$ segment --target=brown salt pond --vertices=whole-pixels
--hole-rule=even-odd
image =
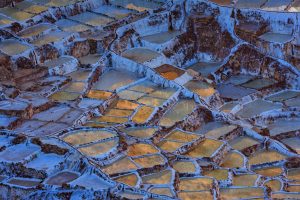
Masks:
[[[133,13],[137,13],[135,11],[119,7],[115,6],[107,5],[101,5],[101,6],[97,8],[92,10],[95,14],[96,13],[104,15],[111,17],[115,19],[121,19],[126,17]]]
[[[154,91],[149,93],[148,96],[155,98],[165,99],[169,99],[176,91],[176,89],[172,88],[158,88]]]
[[[168,80],[173,80],[179,77],[185,73],[186,72],[178,68],[171,65],[165,64],[155,68],[154,70],[158,73],[163,77]]]
[[[300,96],[300,92],[299,91],[287,90],[282,92],[281,92],[271,95],[265,99],[267,100],[275,102],[280,102],[288,100],[294,98],[298,96]]]
[[[61,56],[61,57],[50,60],[47,61],[42,64],[44,66],[51,69],[52,68],[58,66],[65,65],[72,62],[76,61],[75,58],[68,56]],[[51,40],[51,38],[47,38],[52,41],[49,42],[54,42],[59,40],[61,39],[60,37],[62,37],[67,34],[63,34],[59,32],[58,33],[58,37],[56,37],[57,35],[55,34],[52,35],[52,33],[45,35],[48,37],[53,37],[54,40]],[[45,42],[43,39],[41,42]],[[42,37],[44,37],[43,35]]]
[[[244,161],[245,163],[243,155],[241,155],[241,154],[237,152],[232,151],[230,152],[225,156],[221,165],[221,167],[230,168],[240,168],[244,166]]]
[[[148,127],[131,127],[133,128],[128,128],[121,131],[125,132],[128,136],[129,135],[133,137],[141,138],[145,139],[147,138],[151,138],[157,130],[156,128]]]
[[[150,35],[148,35],[141,37],[141,39],[151,43],[159,44],[163,44],[171,40],[181,34],[183,33],[181,31],[173,30],[174,31],[170,31],[158,33]]]
[[[255,198],[257,199],[259,198],[264,199],[264,189],[259,187],[245,187],[243,188],[221,188],[220,191],[220,196],[222,200],[242,199],[251,199]]]
[[[298,136],[299,137],[294,137],[288,138],[281,140],[282,143],[288,146],[294,150],[299,154],[300,154],[300,137]]]
[[[79,1],[77,0],[32,0],[32,2],[50,7],[54,7],[67,6],[75,3]]]
[[[45,31],[50,29],[54,29],[56,27],[52,24],[46,23],[41,23],[43,24],[38,24],[30,27],[26,29],[25,29],[18,33],[18,35],[24,38],[27,38],[39,35]]]
[[[70,36],[70,33],[59,31],[53,31],[48,34],[42,36],[32,41],[31,43],[36,46],[40,47],[47,44],[51,43],[58,42]],[[51,60],[50,62],[52,62]]]
[[[268,150],[262,150],[255,153],[249,157],[249,164],[252,165],[256,165],[271,162],[275,162],[284,160],[288,157],[284,155],[275,151],[271,150],[267,151]]]
[[[121,71],[111,70],[106,72],[100,76],[98,81],[93,85],[93,89],[95,90],[112,91],[125,86],[138,80],[138,78],[134,73],[130,73],[126,71]]]
[[[114,104],[114,108],[118,109],[129,110],[136,110],[134,109],[138,108],[139,105],[136,103],[130,101],[124,100],[119,100]]]
[[[100,117],[96,118],[98,119],[93,119],[92,121],[99,124],[111,124],[113,126],[118,124],[122,124],[127,122],[129,120],[125,117],[121,117],[109,116],[102,116]]]
[[[59,166],[59,164],[64,162],[64,157],[53,153],[46,154],[42,153],[41,153],[37,155],[37,157],[27,163],[26,163],[25,167],[28,168],[39,170],[49,171],[54,169]],[[48,161],[52,160],[51,161],[51,162]]]
[[[300,119],[280,119],[275,121],[274,122],[274,123],[268,125],[268,128],[270,132],[270,135],[273,136],[279,135],[281,134],[295,131],[300,130]]]
[[[12,23],[13,21],[7,17],[6,17],[2,15],[0,15],[0,25],[6,25]]]
[[[200,62],[193,64],[194,65],[188,67],[187,69],[190,69],[197,72],[203,76],[205,76],[206,77],[215,72],[219,69],[222,63],[220,62]]]
[[[29,108],[30,104],[27,103],[22,101],[7,99],[9,100],[4,100],[0,101],[0,111],[3,113],[5,113],[9,111],[24,112],[25,112],[25,110]]]
[[[282,183],[278,180],[277,179],[273,179],[273,180],[266,181],[264,184],[264,186],[270,187],[272,190],[273,191],[280,191],[282,187]]]
[[[158,153],[158,150],[153,146],[149,144],[143,143],[136,143],[138,144],[134,144],[128,147],[128,151],[127,155],[130,156],[140,156],[149,154],[153,154]]]
[[[183,131],[179,129],[177,129],[173,131],[164,138],[166,140],[174,141],[179,142],[186,143],[191,142],[199,138],[199,135],[188,132]]]
[[[22,1],[24,2],[20,2],[16,4],[15,8],[17,8],[26,12],[34,14],[38,14],[47,10],[48,10],[48,7],[43,6],[34,4],[30,2],[26,1]]]
[[[7,181],[7,183],[10,183],[8,184],[24,187],[29,188],[38,186],[41,182],[41,180],[35,179],[24,178],[14,177],[16,178],[12,178]]]
[[[294,169],[289,169],[287,172],[287,178],[291,180],[300,181],[300,168],[292,168]]]
[[[40,147],[39,146],[30,144],[31,145],[19,144],[6,148],[5,150],[0,152],[0,159],[1,161],[12,162],[20,162],[36,153],[40,151]]]
[[[209,200],[213,200],[214,198],[213,193],[212,195],[211,191],[204,191],[194,192],[190,192],[180,191],[182,192],[178,192],[178,197],[181,199],[187,200],[202,199]]]
[[[80,176],[76,173],[74,172],[64,171],[66,172],[59,172],[59,173],[52,176],[47,179],[45,183],[49,185],[55,185],[60,186],[66,183],[68,183],[78,178]]]
[[[118,92],[118,96],[122,99],[131,100],[136,100],[140,98],[145,95],[145,93],[139,92],[128,90],[124,90],[120,92]]]
[[[52,107],[49,109],[39,113],[35,114],[32,118],[37,120],[44,121],[52,122],[53,121],[57,121],[64,117],[64,115],[65,115],[72,110],[71,107],[70,107],[66,105],[62,104],[60,105],[59,105]],[[51,119],[50,117],[51,115]]]
[[[160,184],[171,184],[173,174],[171,170],[165,170],[160,172],[148,175],[142,177],[142,180],[143,184],[149,184],[153,185]]]
[[[289,42],[293,39],[293,36],[290,34],[277,33],[271,32],[267,32],[269,33],[266,33],[260,36],[259,38],[263,40],[268,42],[281,43],[281,44]]]
[[[290,107],[300,107],[300,97],[295,97],[297,98],[290,99],[286,101],[285,102],[286,105]]]
[[[238,8],[259,8],[267,1],[263,0],[254,0],[250,1],[244,0],[238,0],[236,4],[234,5]]]
[[[218,139],[219,139],[224,136],[231,133],[231,132],[235,131],[238,127],[235,125],[229,125],[225,124],[221,126],[221,127],[213,129],[205,133],[205,135],[207,138]]]
[[[194,134],[187,132],[181,131],[183,130],[176,129],[169,134],[162,140],[158,143],[158,147],[165,151],[169,152],[173,152],[177,150],[179,148],[187,143],[197,140],[199,137],[200,139],[199,135]]]
[[[135,164],[130,158],[126,157],[117,160],[111,164],[104,167],[102,169],[105,173],[110,175],[119,173],[132,171],[138,169],[138,168]]]
[[[182,120],[189,114],[194,110],[196,105],[194,101],[186,99],[187,100],[179,100],[179,102],[168,111],[162,118],[160,122],[160,125],[163,126],[172,126],[174,123]]]
[[[113,184],[95,174],[85,173],[87,174],[82,175],[76,179],[71,182],[70,181],[70,185],[77,185],[83,187],[87,189],[100,190],[107,189],[113,187]]]
[[[117,136],[113,133],[105,130],[78,130],[80,131],[75,131],[67,134],[67,135],[63,137],[63,140],[68,143],[74,145],[80,145],[89,143]]]
[[[118,197],[122,199],[126,199],[139,200],[144,198],[144,195],[130,192],[120,192],[116,195],[118,195]]]
[[[255,184],[259,176],[255,174],[242,174],[244,175],[239,175],[233,176],[233,183],[231,183],[235,186],[255,186]]]
[[[240,74],[238,75],[234,75],[230,77],[223,83],[226,84],[240,85],[245,83],[248,82],[254,78],[255,77],[250,75],[244,74]]]
[[[103,55],[99,54],[95,53],[97,54],[89,54],[85,56],[83,56],[79,58],[78,57],[78,61],[79,61],[81,65],[85,66],[89,66],[95,64],[99,61],[102,56]]]
[[[156,154],[158,155],[150,155],[142,157],[137,158],[133,158],[133,161],[137,164],[143,168],[150,168],[155,166],[156,165],[162,165],[166,162],[164,158],[160,155]]]
[[[80,22],[81,23],[92,26],[99,27],[97,26],[102,26],[108,24],[108,23],[113,21],[113,19],[111,18],[106,17],[102,15],[103,16],[93,13],[89,12],[85,12],[83,13],[69,17],[69,19]]]
[[[118,178],[114,178],[114,180],[118,182],[123,183],[132,187],[135,187],[137,185],[138,181],[138,176],[134,173],[130,173],[132,174],[129,174],[117,177]]]
[[[272,198],[275,199],[300,199],[300,197],[299,192],[295,193],[281,192],[275,192],[271,194]]]
[[[211,121],[213,122],[209,122],[200,127],[199,129],[194,132],[198,134],[205,135],[206,133],[210,133],[210,132],[214,133],[216,129],[217,130],[221,130],[228,125],[224,123],[219,121]]]
[[[278,104],[272,103],[259,99],[252,102],[245,105],[244,105],[242,109],[236,113],[237,115],[243,118],[251,118],[261,114],[264,112],[275,110],[278,110],[282,108],[282,106]]]
[[[277,83],[275,80],[270,79],[258,78],[260,79],[255,79],[241,85],[244,87],[253,89],[258,90],[260,90],[271,86]]]
[[[62,30],[66,32],[82,32],[87,30],[91,28],[90,27],[86,25],[82,24],[78,22],[66,19],[62,19],[58,21],[55,24]]]
[[[144,62],[152,60],[159,57],[160,55],[160,54],[156,52],[149,49],[143,48],[132,48],[134,49],[129,49],[123,52],[122,55],[122,56],[126,58],[134,61],[138,63],[144,63]]]
[[[163,105],[165,101],[165,99],[158,98],[148,97],[150,96],[145,96],[139,99],[138,100],[139,103],[149,106],[152,106],[159,107]]]
[[[203,174],[205,176],[212,177],[219,181],[223,181],[229,179],[229,173],[228,169],[216,169],[214,170],[208,171],[204,171]]]
[[[300,190],[300,185],[288,185],[287,190],[287,191],[292,192],[299,192]],[[279,191],[281,187],[280,186],[278,190],[277,188],[279,187],[276,187],[276,190],[273,191]]]
[[[61,90],[68,92],[80,93],[83,92],[85,85],[85,83],[83,82],[72,82],[68,84]]]
[[[104,155],[110,152],[112,149],[117,147],[118,143],[118,139],[114,138],[114,139],[109,140],[92,144],[90,145],[78,148],[79,151],[84,154],[88,156],[95,157],[103,156]]]
[[[113,109],[110,109],[105,112],[105,116],[121,117],[129,117],[133,112],[130,110],[117,109],[111,108]]]
[[[171,189],[168,187],[153,187],[148,191],[155,194],[163,195],[171,197],[173,197],[173,195]]]
[[[68,92],[62,91],[58,91],[60,92],[57,92],[51,95],[49,98],[55,101],[61,102],[72,101],[73,101],[79,98],[81,95],[80,93]]]
[[[96,99],[105,100],[109,98],[112,94],[113,93],[99,90],[90,90],[87,95],[88,98]]]
[[[196,167],[194,162],[190,161],[175,161],[173,164],[173,169],[180,173],[195,173],[196,171]]]
[[[300,2],[296,1],[292,2],[292,3],[289,9],[287,10],[290,12],[299,12],[300,10]]]
[[[232,0],[209,0],[211,1],[218,4],[223,5],[224,5],[228,6],[232,4]]]
[[[246,136],[241,136],[229,141],[229,143],[233,149],[239,150],[243,150],[250,147],[261,144],[256,140],[250,137]]]
[[[185,144],[185,143],[173,141],[161,140],[163,141],[159,142],[157,146],[161,149],[168,152],[173,152],[175,151]]]
[[[143,0],[111,0],[110,2],[115,5],[121,6],[130,9],[135,10],[141,12],[151,9],[155,9],[160,7],[163,4],[156,2],[149,1]]]
[[[13,19],[17,21],[24,21],[29,19],[33,17],[34,15],[27,12],[20,11],[19,9],[11,7],[7,7],[3,8],[0,8],[0,13],[1,13],[7,16],[8,17]]]
[[[80,69],[76,71],[68,74],[66,75],[69,76],[72,78],[72,82],[75,83],[79,82],[83,82],[87,81],[87,80],[89,76],[92,72],[89,70],[82,70]]]
[[[213,188],[214,181],[212,178],[208,177],[194,177],[190,178],[181,178],[179,181],[179,190],[184,191],[196,191],[209,190],[212,188]]]
[[[232,112],[233,108],[239,104],[236,102],[229,102],[227,103],[226,103],[218,109],[221,109],[219,110],[224,112],[226,113],[228,113]]]
[[[223,144],[224,146],[224,143],[220,141],[216,140],[208,139],[206,139],[199,144],[193,149],[184,155],[194,158],[205,157],[211,157]]]
[[[6,39],[8,40],[1,41],[0,44],[0,50],[8,55],[12,56],[20,54],[30,49],[31,48],[30,45],[24,43],[17,40],[11,39]]]
[[[280,167],[268,167],[270,168],[266,168],[255,170],[256,173],[262,175],[262,176],[273,177],[281,175],[283,173],[283,169]]]
[[[139,108],[132,118],[132,121],[135,123],[141,124],[146,123],[148,119],[149,119],[152,114],[154,110],[154,108],[146,106],[143,106]]]
[[[270,0],[268,1],[264,4],[262,8],[263,10],[272,11],[282,11],[284,12],[291,3],[293,1],[289,0],[283,0],[279,1],[275,0]]]
[[[130,90],[143,93],[150,93],[159,88],[158,85],[157,85],[150,81],[146,80],[147,81],[143,81],[138,83],[133,86],[129,87],[128,90]]]
[[[65,123],[58,122],[60,123],[52,122],[48,122],[50,123],[46,123],[46,124],[39,127],[35,127],[37,128],[33,130],[32,131],[27,133],[27,135],[37,137],[43,137],[48,136],[52,134],[63,130],[68,128],[70,126]]]
[[[213,86],[205,82],[201,81],[192,80],[192,81],[187,82],[184,86],[188,89],[197,94],[201,97],[207,97],[212,96],[215,92],[215,90]]]
[[[232,100],[237,100],[249,95],[253,94],[257,91],[255,90],[250,88],[246,88],[239,86],[238,86],[231,84],[222,84],[217,86],[217,89],[220,94],[221,97],[224,98]]]

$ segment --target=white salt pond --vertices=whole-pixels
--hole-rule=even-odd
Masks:
[[[107,189],[113,186],[113,184],[112,183],[107,181],[100,177],[95,174],[85,174],[83,175],[82,175],[74,181],[70,182],[70,185],[78,185],[84,187],[88,189],[99,190],[103,189]]]
[[[17,144],[19,145],[12,146],[5,149],[4,151],[0,152],[0,161],[9,162],[20,162],[27,158],[28,158],[34,154],[35,154],[40,151],[40,147],[39,146],[30,144],[31,145],[21,144]]]

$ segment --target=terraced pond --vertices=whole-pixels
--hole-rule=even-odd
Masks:
[[[296,1],[253,0],[172,1],[160,0],[24,0],[13,3],[0,2],[0,188],[0,199],[159,199],[163,200],[180,199],[300,199],[300,137],[300,109],[299,62],[298,14],[299,6]]]

